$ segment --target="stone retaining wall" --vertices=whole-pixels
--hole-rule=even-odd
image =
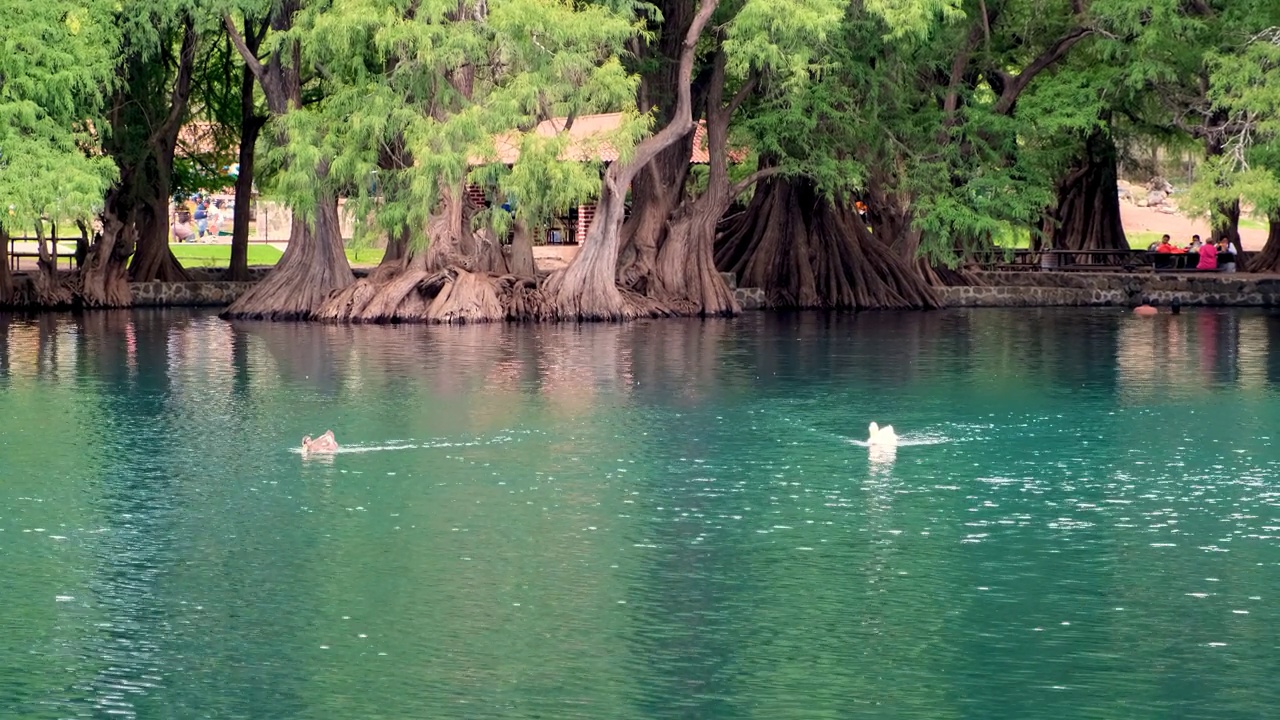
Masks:
[[[1161,305],[1170,305],[1175,299],[1184,305],[1258,307],[1280,306],[1280,277],[1239,274],[1215,274],[1016,272],[978,272],[973,274],[986,286],[942,288],[939,295],[949,306],[968,307],[1086,306],[1129,305],[1145,302]]]
[[[156,282],[131,283],[130,287],[135,306],[143,307],[152,306],[223,306],[228,305],[253,286],[254,282],[237,282],[203,281],[179,283]]]
[[[1280,307],[1280,277],[1237,274],[1195,275],[1191,274],[1026,272],[974,272],[974,276],[983,286],[937,288],[940,298],[951,307],[1129,306],[1144,302],[1167,306],[1175,300],[1186,306]],[[226,306],[243,294],[254,282],[226,282],[220,280],[221,272],[193,270],[195,281],[186,283],[131,283],[134,304],[138,306]],[[764,309],[768,304],[764,292],[759,288],[734,288],[735,295],[744,310]],[[269,268],[252,268],[251,273],[256,280],[264,276]]]
[[[190,268],[186,270],[194,282],[223,282],[226,272],[226,268]],[[256,281],[263,279],[274,268],[271,266],[249,266],[248,271],[250,281]]]

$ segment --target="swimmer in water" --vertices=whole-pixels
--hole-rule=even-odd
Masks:
[[[302,438],[302,450],[304,454],[311,453],[333,453],[338,450],[338,446],[332,430],[327,430],[326,433],[313,440],[309,435]]]

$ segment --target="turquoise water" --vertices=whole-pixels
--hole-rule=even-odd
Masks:
[[[165,310],[0,321],[0,718],[1260,718],[1274,716],[1280,667],[1280,448],[1280,317],[1208,310],[1144,320],[1110,310],[976,310],[912,314],[750,316],[731,322],[663,321],[622,326],[445,328],[227,324],[209,315]],[[870,421],[893,424],[905,440],[892,457],[858,446]],[[295,451],[301,437],[330,428],[345,447],[335,458],[306,460]]]

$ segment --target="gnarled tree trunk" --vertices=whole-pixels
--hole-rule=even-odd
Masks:
[[[387,266],[398,267],[402,265],[409,251],[410,234],[407,227],[400,232],[388,235],[386,246],[379,266]]]
[[[255,285],[222,313],[222,318],[293,320],[310,318],[332,293],[350,285],[354,280],[342,243],[336,192],[327,185],[328,167],[323,160],[315,169],[315,216],[310,223],[295,210],[288,246],[282,258],[263,281]],[[240,35],[228,14],[223,24],[242,58],[261,86],[270,112],[278,117],[302,106],[302,84],[296,40],[279,43],[266,64],[262,63]],[[290,30],[301,7],[299,0],[284,0],[274,5],[270,23],[273,30],[283,34]]]
[[[1117,154],[1114,143],[1106,130],[1101,128],[1094,130],[1086,140],[1083,153],[1069,173],[1057,185],[1057,206],[1049,211],[1047,220],[1052,233],[1052,248],[1064,250],[1128,250],[1129,246],[1123,226],[1118,193]]]
[[[132,212],[137,233],[136,250],[129,265],[130,280],[137,282],[155,281],[177,282],[190,280],[190,276],[177,260],[169,248],[168,186],[164,183],[165,195],[148,198]],[[168,160],[170,171],[172,167],[172,156]]]
[[[668,238],[667,231],[672,215],[679,208],[688,174],[694,133],[690,132],[683,138],[661,152],[635,177],[630,189],[631,211],[622,228],[622,245],[620,250],[617,277],[619,286],[641,294],[652,294],[655,289],[655,275],[660,249]]]
[[[671,216],[658,258],[656,277],[661,297],[674,309],[705,316],[734,315],[741,313],[741,307],[716,266],[714,251],[717,224],[735,198],[751,184],[773,173],[775,168],[762,169],[743,182],[731,187],[728,172],[728,132],[731,116],[754,88],[754,80],[746,82],[726,106],[723,101],[727,57],[720,47],[715,54],[706,107],[707,142],[709,162],[707,188],[698,198],[688,201]]]
[[[1246,261],[1244,257],[1239,230],[1239,223],[1241,212],[1240,202],[1237,200],[1219,207],[1214,216],[1213,229],[1211,237],[1213,242],[1225,240],[1229,248],[1237,254],[1237,265],[1244,265]]]
[[[332,292],[347,287],[354,280],[341,241],[336,196],[328,192],[317,204],[312,223],[295,213],[291,226],[290,241],[278,264],[266,278],[253,286],[222,313],[224,318],[283,320],[309,319],[322,305]]]
[[[818,194],[810,181],[770,180],[761,185],[747,210],[723,224],[716,254],[717,268],[736,274],[741,285],[762,288],[775,307],[874,309],[903,308],[937,308],[941,303],[931,286],[901,254],[870,232],[854,210],[842,202],[832,202]]]
[[[445,191],[440,207],[427,224],[428,246],[425,251],[414,251],[408,244],[408,234],[402,234],[389,242],[387,256],[373,273],[348,287],[332,294],[315,315],[315,319],[348,322],[393,322],[472,323],[536,317],[541,315],[541,302],[535,291],[532,273],[523,279],[506,273],[507,262],[493,236],[471,231],[469,220],[472,214],[462,186],[458,185]]]
[[[507,271],[512,275],[523,278],[536,278],[536,265],[533,253],[533,235],[527,224],[521,220],[516,220],[514,228],[513,237],[509,252],[506,258]]]
[[[660,153],[676,144],[693,130],[691,87],[693,62],[697,43],[718,4],[718,0],[703,0],[684,38],[680,52],[676,86],[678,99],[670,121],[662,130],[638,144],[629,162],[613,162],[606,171],[597,210],[583,246],[568,267],[550,278],[545,291],[555,316],[562,319],[615,321],[660,312],[660,308],[635,296],[626,299],[616,283],[616,276],[625,210],[625,197],[636,175]]]
[[[87,307],[102,308],[127,307],[133,303],[127,275],[127,262],[135,247],[136,225],[117,215],[110,195],[103,216],[103,231],[89,249],[80,274],[80,294],[82,303]]]
[[[1280,273],[1280,213],[1273,212],[1268,215],[1269,229],[1267,240],[1262,250],[1252,254],[1247,263],[1239,265],[1246,268],[1249,273]]]

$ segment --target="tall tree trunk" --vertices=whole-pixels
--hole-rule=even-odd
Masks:
[[[251,122],[255,123],[256,127],[242,127],[239,154],[239,169],[234,188],[234,201],[231,252],[227,275],[227,279],[233,281],[247,281],[249,277],[248,252],[252,213],[254,174],[254,148],[262,126],[256,115]]]
[[[692,130],[677,142],[662,150],[636,175],[629,189],[630,211],[623,226],[617,276],[619,286],[636,293],[654,295],[659,291],[655,275],[660,250],[666,241],[670,220],[683,201],[690,168],[690,160],[695,134]],[[659,126],[668,123],[677,115],[681,92],[680,57],[690,25],[696,16],[697,0],[659,0],[655,3],[661,14],[662,22],[654,37],[636,41],[634,47],[638,63],[642,68],[637,103],[640,112],[653,114]],[[701,108],[700,90],[705,84],[699,76],[690,89],[691,108]]]
[[[1128,250],[1129,246],[1122,223],[1118,193],[1117,154],[1114,143],[1106,129],[1098,128],[1091,133],[1085,142],[1083,154],[1057,187],[1057,206],[1048,213],[1052,229],[1052,248],[1065,250]]]
[[[1224,240],[1228,243],[1229,248],[1237,252],[1237,264],[1242,265],[1247,261],[1243,256],[1239,233],[1239,221],[1241,212],[1240,203],[1238,199],[1217,206],[1211,216],[1211,241],[1215,243]],[[1225,136],[1221,133],[1213,132],[1207,134],[1204,139],[1206,156],[1213,157],[1222,155],[1225,150]],[[1212,113],[1208,121],[1219,126],[1224,125],[1228,119],[1225,111],[1220,109]]]
[[[692,131],[692,68],[697,43],[717,6],[719,0],[703,0],[684,38],[680,53],[677,86],[678,100],[670,122],[656,134],[639,142],[629,162],[613,162],[606,171],[597,211],[582,248],[567,268],[549,279],[545,294],[551,299],[553,313],[561,319],[595,320],[619,320],[638,316],[650,311],[624,298],[615,280],[625,211],[625,197],[636,175],[660,153],[678,142]]]
[[[536,278],[536,266],[533,254],[533,236],[527,224],[521,220],[516,220],[514,229],[512,242],[507,260],[508,271],[513,275],[523,278]]]
[[[256,143],[268,118],[256,113],[255,94],[255,75],[247,65],[242,74],[240,91],[241,119],[238,155],[238,173],[234,188],[233,227],[230,260],[226,279],[234,281],[245,281],[249,280],[248,257],[248,244],[252,210]],[[265,22],[255,31],[253,21],[247,16],[244,21],[246,49],[256,56],[267,29]]]
[[[735,198],[751,184],[773,173],[777,168],[762,169],[743,182],[731,187],[728,171],[728,131],[732,115],[753,89],[755,82],[749,79],[726,106],[723,99],[727,58],[722,46],[715,53],[706,104],[706,118],[708,161],[707,187],[698,198],[688,201],[671,216],[657,263],[657,283],[665,300],[677,308],[686,302],[691,311],[702,316],[735,315],[741,312],[741,307],[716,266],[714,252],[717,224]]]
[[[316,313],[316,319],[349,322],[392,322],[469,323],[498,321],[508,317],[523,319],[525,312],[540,312],[540,296],[530,292],[535,284],[531,273],[526,282],[507,275],[508,263],[497,237],[491,231],[474,232],[471,222],[475,209],[466,192],[465,180],[440,178],[440,201],[426,224],[427,246],[422,251],[410,246],[410,228],[390,238],[380,266],[367,277],[331,295]],[[393,172],[412,166],[413,157],[399,140],[380,154],[379,167]],[[465,64],[450,73],[449,82],[463,101],[470,104],[474,91],[475,68]],[[436,118],[444,121],[448,108],[438,108]]]
[[[10,236],[5,226],[0,223],[0,307],[12,304],[14,297],[14,290],[12,278],[9,267],[9,248]]]
[[[133,303],[127,275],[127,260],[134,253],[136,225],[129,220],[128,213],[120,210],[117,192],[109,193],[102,217],[103,232],[89,248],[84,266],[81,271],[81,300],[87,307],[100,308],[111,308],[126,307]]]
[[[140,282],[152,281],[177,282],[190,280],[190,276],[176,259],[169,247],[170,238],[168,183],[164,182],[142,205],[135,209],[133,215],[138,234],[136,250],[129,265],[129,273],[131,281]],[[172,157],[167,161],[170,173],[172,168]],[[160,194],[159,190],[164,190],[164,195]]]
[[[1268,215],[1269,230],[1266,242],[1262,250],[1252,254],[1246,265],[1238,262],[1238,266],[1246,268],[1249,273],[1280,273],[1280,212],[1273,212]]]
[[[310,318],[331,294],[350,285],[354,280],[342,243],[338,214],[337,195],[327,184],[328,167],[323,161],[315,169],[316,211],[311,223],[295,210],[291,228],[289,244],[283,256],[267,277],[239,298],[221,315],[225,318],[292,320]],[[264,65],[240,35],[229,15],[224,17],[224,26],[245,63],[261,85],[270,113],[278,118],[302,106],[302,81],[300,75],[300,50],[295,39],[279,43]],[[271,28],[282,35],[290,30],[300,7],[299,0],[285,0],[274,5],[271,20]]]
[[[52,240],[53,248],[50,252],[50,240],[46,237],[43,221],[37,220],[36,225],[38,248],[37,270],[33,277],[33,284],[36,304],[42,307],[52,308],[70,305],[72,298],[71,290],[58,278],[57,267],[56,229]]]
[[[319,202],[311,223],[296,213],[292,221],[289,244],[275,269],[262,281],[253,286],[223,313],[224,318],[279,320],[294,320],[309,319],[331,293],[349,285],[353,280],[340,237],[337,197],[328,193]]]
[[[91,307],[125,307],[132,303],[125,273],[125,263],[129,263],[128,278],[137,281],[184,281],[190,277],[169,250],[169,208],[174,158],[178,136],[187,114],[195,67],[198,38],[192,16],[184,16],[179,53],[174,57],[161,53],[173,64],[172,75],[156,76],[157,59],[146,56],[147,50],[126,47],[122,83],[108,117],[112,131],[105,141],[107,150],[116,160],[121,175],[105,200],[103,237],[90,246],[81,271],[80,290],[84,304]]]
[[[1213,229],[1211,237],[1213,242],[1225,240],[1231,250],[1237,253],[1237,263],[1242,265],[1245,260],[1239,232],[1239,222],[1241,214],[1241,209],[1239,199],[1219,207],[1213,218]]]
[[[773,180],[763,183],[746,211],[723,223],[716,253],[717,268],[736,274],[741,285],[762,288],[776,307],[874,309],[901,308],[939,308],[940,302],[929,283],[901,253],[870,232],[854,210],[841,202],[833,202],[818,194],[811,181]]]

